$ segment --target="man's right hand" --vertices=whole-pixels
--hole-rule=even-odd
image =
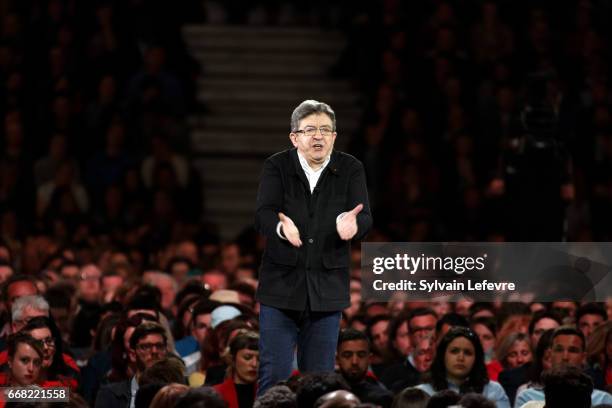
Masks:
[[[282,232],[286,239],[295,247],[302,247],[302,242],[300,238],[300,234],[298,229],[295,225],[293,221],[288,217],[282,213],[278,213],[279,219],[282,225]]]

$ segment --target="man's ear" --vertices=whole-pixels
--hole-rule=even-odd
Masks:
[[[132,363],[136,363],[137,361],[137,357],[136,352],[132,349],[131,348],[127,350],[128,356],[129,361]]]
[[[297,147],[297,135],[293,132],[289,134],[289,137],[294,147]]]

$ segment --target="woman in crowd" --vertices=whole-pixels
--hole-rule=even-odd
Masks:
[[[202,354],[200,362],[200,369],[189,376],[189,385],[193,387],[198,387],[204,385],[213,385],[221,383],[225,377],[227,366],[222,357],[224,355],[227,344],[232,334],[241,329],[250,329],[249,324],[243,320],[235,319],[231,319],[220,323],[207,335],[201,348]]]
[[[0,385],[4,387],[13,386],[26,387],[39,383],[44,357],[44,353],[39,341],[25,333],[21,332],[9,337],[8,344],[8,366],[9,368],[8,375],[3,375],[0,381]]]
[[[546,331],[541,335],[536,348],[533,359],[533,363],[528,372],[527,382],[521,385],[516,392],[517,395],[526,388],[535,387],[542,387],[541,380],[541,373],[552,368],[551,359],[550,361],[551,356],[549,351],[551,343],[552,336],[554,332],[554,328]]]
[[[67,386],[76,391],[79,384],[79,370],[72,359],[63,352],[63,346],[59,332],[50,319],[46,317],[35,317],[29,321],[22,331],[40,342],[43,349],[43,357],[41,375],[41,380],[50,386]]]
[[[496,403],[497,408],[510,408],[510,403],[508,397],[499,383],[489,380],[484,361],[484,351],[476,334],[470,329],[462,327],[454,327],[449,330],[439,342],[435,358],[431,368],[431,382],[416,386],[430,395],[440,391],[448,389],[456,391],[462,394],[473,392],[479,393]]]
[[[609,321],[600,325],[592,332],[588,339],[586,348],[588,361],[593,371],[600,375],[604,378],[605,384],[608,389],[612,389],[612,321]]]
[[[490,363],[493,359],[495,354],[496,332],[496,323],[494,318],[488,317],[479,317],[472,320],[471,327],[472,329],[478,336],[485,354],[485,363]]]
[[[245,330],[240,332],[229,342],[229,351],[231,358],[231,363],[227,378],[223,383],[214,386],[215,389],[228,404],[228,408],[249,408],[253,407],[256,393],[256,386],[259,362],[259,335],[254,332]]]
[[[527,334],[518,332],[513,332],[504,337],[500,337],[496,350],[497,359],[492,361],[487,365],[487,369],[490,379],[497,381],[500,372],[506,369],[516,368],[531,361],[533,354],[530,339]]]

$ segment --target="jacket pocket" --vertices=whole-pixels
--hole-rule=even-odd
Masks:
[[[349,268],[350,264],[350,247],[349,242],[341,240],[335,231],[326,235],[322,259],[323,266],[327,269]]]
[[[267,241],[266,251],[265,256],[270,263],[289,266],[296,266],[298,261],[298,250],[287,241],[279,239],[271,239]]]

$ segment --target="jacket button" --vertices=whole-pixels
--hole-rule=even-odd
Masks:
[[[308,242],[311,244],[315,241],[311,238],[307,240],[309,241]]]

